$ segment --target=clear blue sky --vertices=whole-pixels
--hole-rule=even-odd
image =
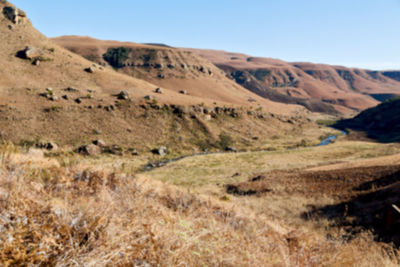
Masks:
[[[10,1],[27,12],[35,27],[48,36],[53,37],[63,35],[86,35],[102,39],[141,42],[156,42],[181,47],[206,48],[219,49],[236,52],[241,52],[254,56],[261,56],[277,58],[289,61],[307,61],[377,69],[400,69],[400,0],[224,0],[204,0],[200,1],[188,0],[115,0],[111,1],[101,0],[94,1],[84,0],[12,0]]]

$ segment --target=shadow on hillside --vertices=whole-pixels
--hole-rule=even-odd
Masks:
[[[400,246],[400,214],[392,205],[400,206],[400,171],[387,175],[375,180],[364,183],[352,189],[361,193],[349,201],[333,205],[330,205],[318,208],[314,208],[308,212],[302,214],[302,218],[306,220],[317,220],[320,218],[324,218],[328,219],[332,222],[331,226],[344,229],[349,234],[343,237],[350,240],[357,234],[366,230],[372,231],[375,235],[377,241],[381,241],[389,243],[393,242],[396,246]]]
[[[400,142],[400,99],[395,99],[383,103],[373,108],[363,111],[357,116],[351,119],[341,120],[331,127],[346,131],[350,130],[355,131],[348,137],[362,138],[363,136],[382,143]]]

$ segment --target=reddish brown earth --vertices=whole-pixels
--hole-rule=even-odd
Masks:
[[[335,204],[325,205],[311,205],[308,211],[301,215],[306,220],[318,220],[322,218],[330,219],[332,226],[344,229],[348,238],[352,238],[355,234],[369,229],[374,232],[378,240],[393,242],[400,246],[400,235],[396,229],[400,224],[400,214],[392,208],[393,204],[400,205],[400,183],[399,179],[400,173],[400,165],[379,165],[348,168],[337,168],[329,170],[305,170],[275,171],[250,178],[248,182],[227,185],[227,192],[235,195],[264,197],[268,196],[291,197],[302,196],[308,199],[323,199],[332,198]]]
[[[391,94],[400,95],[399,71],[383,71],[383,72],[320,64],[306,63],[291,63],[275,59],[251,57],[245,54],[231,53],[223,51],[191,49],[190,50],[209,60],[222,69],[240,84],[252,91],[256,92],[260,95],[264,95],[272,99],[277,99],[276,95],[271,96],[272,92],[277,92],[286,96],[297,98],[310,99],[314,99],[324,103],[332,105],[336,110],[346,113],[353,111],[357,111],[372,107],[379,103],[374,97],[379,98],[383,94]],[[286,102],[297,102],[292,99],[287,98]],[[281,96],[280,102],[284,101]]]

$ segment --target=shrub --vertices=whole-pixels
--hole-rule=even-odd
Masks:
[[[231,146],[233,144],[233,140],[232,137],[224,133],[222,133],[219,135],[219,139],[218,144],[222,149],[226,149],[226,147]]]
[[[117,48],[109,48],[105,54],[103,56],[104,60],[106,60],[109,64],[115,68],[119,68],[123,67],[123,64],[128,57],[131,50],[130,48],[123,47],[119,47]]]

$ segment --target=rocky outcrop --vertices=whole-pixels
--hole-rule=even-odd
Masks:
[[[24,24],[27,18],[26,14],[23,10],[19,9],[12,5],[8,3],[7,2],[5,7],[4,7],[2,12],[5,17],[6,18],[15,24]]]

